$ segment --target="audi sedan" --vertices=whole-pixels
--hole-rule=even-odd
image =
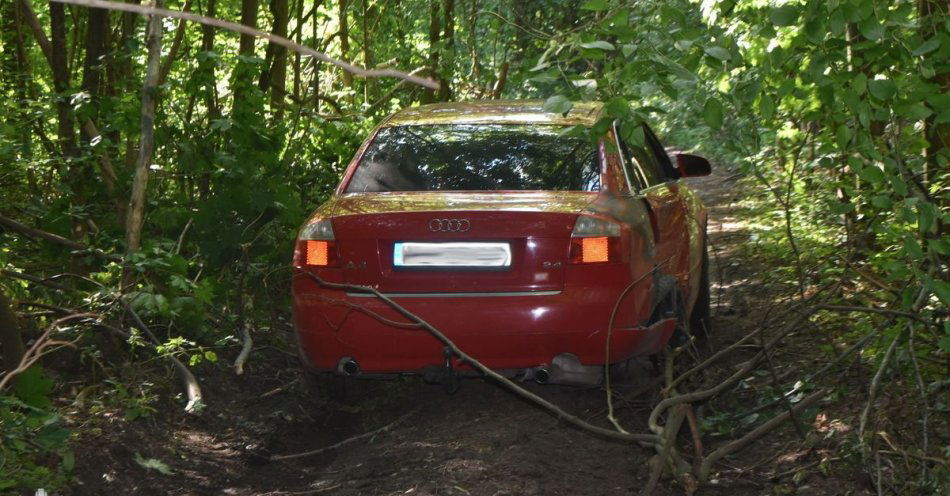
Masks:
[[[706,208],[680,178],[710,173],[709,163],[701,157],[679,153],[671,160],[650,128],[622,129],[619,123],[606,126],[600,103],[578,103],[566,114],[545,113],[541,101],[495,101],[430,105],[402,110],[380,124],[355,154],[333,196],[313,213],[299,232],[294,257],[293,299],[294,323],[302,359],[309,371],[353,375],[413,373],[444,374],[467,368],[436,339],[359,285],[373,287],[440,330],[463,350],[492,369],[545,382],[596,384],[606,365],[662,351],[677,328],[705,331],[709,302],[705,232]],[[578,128],[607,129],[604,133],[577,132]]]

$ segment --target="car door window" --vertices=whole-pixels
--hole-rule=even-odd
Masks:
[[[637,185],[638,189],[646,188],[661,183],[665,181],[655,154],[649,152],[647,147],[631,145],[628,141],[620,137],[620,132],[616,133],[620,145],[620,149],[624,162],[632,181],[636,178]]]
[[[621,138],[616,123],[613,129],[613,141],[616,148],[616,154],[620,159],[625,177],[630,187],[636,190],[640,190],[647,187],[646,180],[642,173],[636,165],[629,152],[628,148]]]
[[[679,178],[679,174],[671,162],[667,153],[653,131],[648,126],[643,125],[647,145],[650,152],[655,158],[658,165],[659,172],[668,180],[674,180]]]

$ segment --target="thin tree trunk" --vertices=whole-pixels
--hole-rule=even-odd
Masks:
[[[142,93],[141,128],[141,136],[126,224],[126,244],[127,256],[139,250],[142,228],[144,221],[144,210],[149,167],[152,156],[153,144],[154,113],[161,55],[162,21],[160,17],[150,16],[146,34],[146,45],[148,49],[148,57]],[[123,274],[122,287],[126,288],[132,284],[132,274],[127,268]],[[162,0],[154,0],[154,7],[162,7]]]
[[[430,19],[428,36],[429,42],[429,61],[430,77],[437,80],[440,80],[439,71],[439,46],[441,31],[439,13],[439,3],[436,1],[431,1],[430,6]],[[427,89],[423,92],[422,103],[431,103],[435,101],[436,97],[435,90]]]
[[[296,26],[294,35],[296,44],[302,44],[302,39],[303,25],[305,21],[303,14],[303,6],[304,0],[296,0],[295,8]],[[293,94],[296,100],[300,101],[301,81],[301,54],[298,52],[294,52],[294,60],[293,64],[294,70]]]
[[[235,70],[237,82],[234,86],[233,100],[235,109],[239,108],[241,104],[245,100],[246,88],[251,85],[245,81],[247,75],[243,72],[247,70],[247,63],[239,62]],[[257,28],[258,0],[241,0],[241,24],[253,28]],[[255,36],[241,33],[240,37],[239,46],[239,55],[243,57],[253,57],[255,54]]]
[[[278,121],[282,118],[283,108],[283,102],[286,92],[287,48],[272,43],[273,55],[273,61],[270,72],[271,98],[271,106],[274,120]],[[271,5],[274,17],[274,24],[272,32],[276,35],[287,38],[289,14],[288,0],[274,0]]]
[[[439,101],[449,101],[452,97],[451,83],[454,77],[455,63],[455,29],[454,0],[444,0],[444,16],[443,37],[445,41],[444,59],[442,71],[439,80],[440,84],[439,97]]]
[[[160,87],[166,81],[171,69],[180,49],[185,33],[186,21],[182,18],[177,25],[173,41],[165,60],[160,66],[158,84]],[[181,10],[188,13],[191,9],[191,0],[186,0]]]
[[[350,47],[349,44],[349,25],[347,8],[350,0],[339,0],[339,9],[338,14],[340,27],[339,31],[340,41],[340,56],[341,60],[348,61]],[[344,71],[342,75],[343,83],[346,88],[352,88],[353,84],[352,74]]]
[[[0,290],[0,353],[3,359],[3,370],[9,372],[17,367],[20,363],[25,352],[25,346],[21,334],[17,317],[13,312],[9,301],[4,293]]]

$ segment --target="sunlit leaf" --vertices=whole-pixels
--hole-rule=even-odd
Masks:
[[[706,54],[711,56],[722,61],[726,61],[730,60],[731,56],[728,50],[721,47],[715,46],[704,48],[704,51]]]
[[[614,45],[605,41],[600,40],[592,42],[582,43],[580,46],[587,49],[596,49],[608,51],[611,51],[615,49]]]
[[[573,102],[563,95],[554,95],[546,100],[543,105],[543,111],[551,113],[566,114],[573,108]]]

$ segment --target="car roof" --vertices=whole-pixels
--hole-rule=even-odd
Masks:
[[[603,104],[599,102],[575,102],[570,111],[565,114],[545,112],[543,108],[544,100],[483,100],[479,101],[433,104],[407,108],[400,111],[388,118],[381,126],[386,127],[412,125],[451,124],[527,124],[592,126],[601,117]]]

